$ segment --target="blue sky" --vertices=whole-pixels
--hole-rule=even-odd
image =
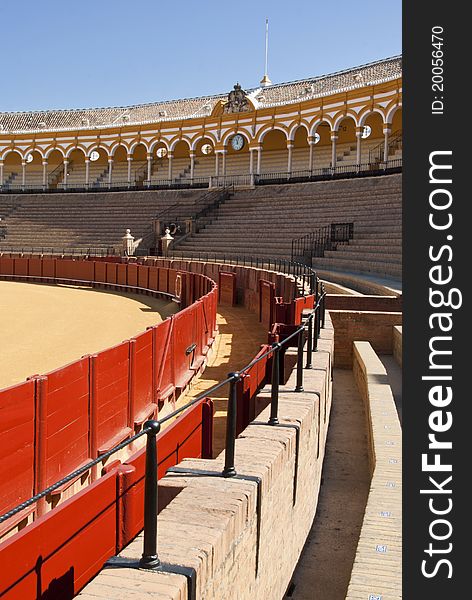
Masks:
[[[274,84],[327,73],[401,53],[401,0],[339,0],[333,2],[262,0],[173,0],[79,0],[68,2],[61,0],[0,0],[0,42],[2,50],[2,77],[0,83],[0,111],[28,110],[123,105],[225,92],[238,80],[244,88],[256,87],[263,74],[265,17],[270,18],[269,75]]]

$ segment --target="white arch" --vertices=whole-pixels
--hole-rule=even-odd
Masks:
[[[309,126],[305,123],[300,123],[296,122],[290,127],[288,137],[287,139],[290,141],[294,141],[296,131],[300,128],[304,128],[306,130],[307,136],[308,138],[309,134]]]
[[[130,146],[128,151],[129,155],[132,155],[134,153],[134,149],[139,145],[143,145],[145,148],[147,153],[151,152],[150,151],[148,144],[143,140],[135,140]]]
[[[26,156],[20,149],[16,148],[6,148],[4,152],[0,157],[0,160],[5,160],[8,155],[12,153],[15,153],[19,155],[22,161],[24,160]]]
[[[203,134],[197,134],[197,135],[192,141],[191,146],[191,150],[195,152],[197,145],[199,141],[206,138],[212,141],[213,147],[215,147],[216,143],[216,139],[213,134],[207,132]]]
[[[64,160],[65,156],[65,153],[63,148],[59,146],[55,146],[57,147],[51,147],[44,153],[44,157],[47,161],[48,160],[51,153],[57,150],[62,156]]]
[[[184,137],[180,137],[175,139],[174,140],[169,147],[169,151],[173,152],[175,148],[176,145],[180,142],[185,142],[188,146],[190,152],[191,148],[191,142],[188,138]]]
[[[391,108],[388,112],[385,119],[385,123],[392,123],[393,117],[396,111],[402,108],[402,102],[401,102],[397,104],[391,107]]]
[[[65,158],[68,159],[73,151],[78,150],[82,152],[84,156],[84,158],[86,157],[86,153],[85,149],[80,146],[72,146],[66,151],[65,156]]]
[[[116,142],[109,148],[108,153],[109,158],[113,158],[116,152],[119,147],[123,147],[125,150],[127,155],[129,154],[129,150],[127,145],[122,141],[117,141],[119,142]]]
[[[276,130],[282,132],[284,136],[286,141],[288,140],[287,134],[286,130],[285,130],[279,126],[275,125],[276,126],[271,126],[265,129],[260,133],[258,135],[257,140],[260,145],[262,145],[264,138],[268,133],[273,131]]]
[[[165,138],[161,138],[155,140],[150,144],[148,152],[152,154],[153,154],[155,149],[158,144],[163,144],[167,151],[169,151],[170,147],[169,146],[169,140]]]
[[[330,129],[330,135],[332,131],[333,131],[331,123],[328,119],[324,118],[317,118],[313,123],[310,128],[309,133],[310,137],[313,137],[315,134],[319,125],[322,123],[326,123],[329,125]]]
[[[90,159],[92,152],[96,151],[100,153],[101,149],[105,152],[107,159],[110,158],[109,150],[107,147],[100,145],[94,145],[88,149],[86,154],[86,158]]]
[[[339,126],[342,121],[346,119],[351,119],[353,122],[355,127],[357,127],[357,124],[355,116],[349,113],[345,114],[341,114],[337,116],[332,126],[332,130],[333,132],[337,132],[339,130]]]
[[[241,135],[245,138],[247,143],[250,144],[252,140],[251,139],[249,134],[246,130],[242,129],[243,130],[233,130],[227,131],[224,135],[221,140],[221,144],[225,147],[226,147],[230,138],[237,134]]]
[[[378,113],[382,117],[382,121],[383,125],[387,122],[385,116],[385,115],[382,110],[376,107],[364,112],[359,119],[359,125],[357,126],[361,127],[364,125],[365,121],[368,117],[374,113]]]
[[[37,147],[30,147],[25,150],[25,155],[24,153],[25,158],[31,153],[36,152],[41,156],[41,160],[44,160],[44,154],[43,150]]]

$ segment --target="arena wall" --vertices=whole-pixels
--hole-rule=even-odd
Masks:
[[[334,360],[335,367],[352,369],[353,363],[353,341],[369,341],[377,353],[384,354],[393,354],[393,326],[402,324],[402,312],[381,312],[342,310],[330,310],[330,315],[333,323],[336,349]]]
[[[316,512],[331,402],[331,358],[333,351],[333,331],[328,317],[314,360],[314,369],[304,372],[304,392],[294,395],[295,371],[281,389],[279,404],[279,418],[284,425],[300,426],[299,450],[297,458],[296,429],[266,425],[270,412],[268,407],[241,434],[236,443],[236,468],[242,479],[229,479],[193,474],[168,474],[160,483],[160,496],[173,498],[159,516],[159,555],[163,561],[194,568],[196,572],[196,597],[209,600],[234,599],[281,599],[285,594]],[[83,600],[89,600],[107,592],[112,596],[138,589],[153,592],[155,599],[179,599],[188,597],[187,581],[184,576],[164,573],[138,573],[125,567],[118,569],[104,569],[78,596]],[[185,460],[178,466],[190,470],[221,471],[224,457],[220,455],[214,460]],[[142,537],[138,536],[119,556],[129,559],[138,558],[142,550]],[[259,477],[261,481],[260,499],[255,481],[245,480],[245,476]],[[266,403],[270,394],[263,391],[258,400]]]
[[[395,404],[385,369],[370,343],[355,341],[354,347],[353,373],[366,410],[368,430],[368,447],[372,476],[369,495],[346,599],[355,600],[362,598],[380,598],[384,600],[399,600],[402,596],[402,494],[401,490],[402,474],[402,432]]]

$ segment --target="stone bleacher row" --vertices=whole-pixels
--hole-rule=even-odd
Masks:
[[[354,222],[354,237],[348,245],[339,245],[336,251],[326,251],[324,258],[314,258],[317,269],[368,273],[401,279],[402,239],[401,174],[388,176],[295,184],[263,186],[238,190],[209,217],[209,223],[196,233],[176,245],[177,250],[189,254],[203,252],[219,255],[233,255],[290,258],[292,240],[331,223]],[[160,221],[183,220],[195,213],[195,201],[206,192],[175,191],[144,191],[54,194],[0,195],[0,249],[9,247],[24,248],[121,248],[121,238],[128,227],[136,240],[150,233],[152,218],[163,212]],[[164,212],[177,203],[168,213]]]
[[[338,222],[354,222],[354,237],[348,245],[339,245],[336,251],[327,251],[324,258],[314,258],[314,265],[320,269],[371,273],[401,279],[402,239],[401,175],[299,184],[262,186],[252,190],[237,191],[229,200],[222,204],[211,222],[195,234],[178,245],[178,250],[189,253],[198,252],[276,257],[291,257],[291,240],[302,236],[320,227]]]
[[[288,160],[287,149],[262,151],[261,173],[272,173],[287,172]],[[249,174],[249,152],[227,155],[226,160],[226,176]],[[215,175],[215,155],[199,156],[195,159],[194,178],[207,178]],[[72,160],[68,167],[67,186],[71,188],[83,186],[86,180],[85,164]],[[89,162],[89,184],[94,187],[108,184],[108,164]],[[337,145],[337,165],[355,165],[357,161],[356,142]],[[329,168],[331,161],[331,144],[314,147],[313,169]],[[190,157],[173,158],[172,178],[177,180],[190,179]],[[292,152],[292,172],[310,169],[308,148],[294,148]],[[43,169],[41,165],[34,164],[26,166],[26,186],[40,188],[43,184]],[[10,184],[17,186],[22,184],[21,165],[5,165],[3,183],[7,189]],[[152,161],[151,184],[168,178],[168,160],[156,158]],[[128,161],[115,161],[112,170],[112,181],[116,184],[125,184],[128,180]],[[141,182],[147,179],[147,161],[133,161],[131,168],[131,182]],[[48,182],[51,187],[64,187],[64,170],[60,168],[55,176],[56,167],[48,166]],[[380,139],[365,140],[361,144],[361,163],[369,163],[369,150],[382,143]],[[401,157],[401,148],[392,148],[390,159],[394,160]],[[220,174],[222,174],[222,166],[220,161]]]
[[[128,227],[137,240],[150,232],[152,219],[167,208],[179,204],[167,214],[170,219],[190,217],[195,211],[195,202],[205,192],[184,190],[160,192],[148,191],[111,192],[54,194],[28,194],[0,196],[0,252],[5,247],[28,248],[102,248],[121,247],[121,238]],[[2,239],[2,228],[6,229],[6,237]]]

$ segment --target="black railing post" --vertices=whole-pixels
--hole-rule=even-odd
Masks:
[[[308,323],[307,344],[307,360],[305,368],[310,370],[312,367],[312,362],[313,340],[313,319],[314,313],[312,313],[308,319]]]
[[[272,362],[271,385],[271,406],[270,417],[268,423],[270,425],[279,425],[278,414],[279,386],[280,382],[280,344],[276,342],[272,344],[273,353],[272,354]]]
[[[232,372],[227,375],[231,380],[228,400],[226,420],[226,433],[225,456],[225,465],[222,473],[224,477],[232,477],[237,474],[234,463],[235,461],[235,446],[236,430],[237,408],[237,385],[240,380],[240,374],[237,372]]]
[[[321,306],[321,327],[324,328],[325,326],[325,312],[326,314],[325,302],[326,296],[324,292],[324,287],[323,285],[322,289]]]
[[[297,366],[296,385],[295,392],[300,392],[304,391],[303,384],[303,355],[304,333],[304,328],[301,326],[298,336]]]
[[[144,428],[148,429],[147,436],[146,453],[145,476],[144,509],[144,538],[143,553],[138,566],[143,569],[153,569],[159,566],[160,562],[157,552],[157,524],[158,502],[158,471],[157,448],[156,438],[161,426],[159,422],[151,419],[144,424]]]

